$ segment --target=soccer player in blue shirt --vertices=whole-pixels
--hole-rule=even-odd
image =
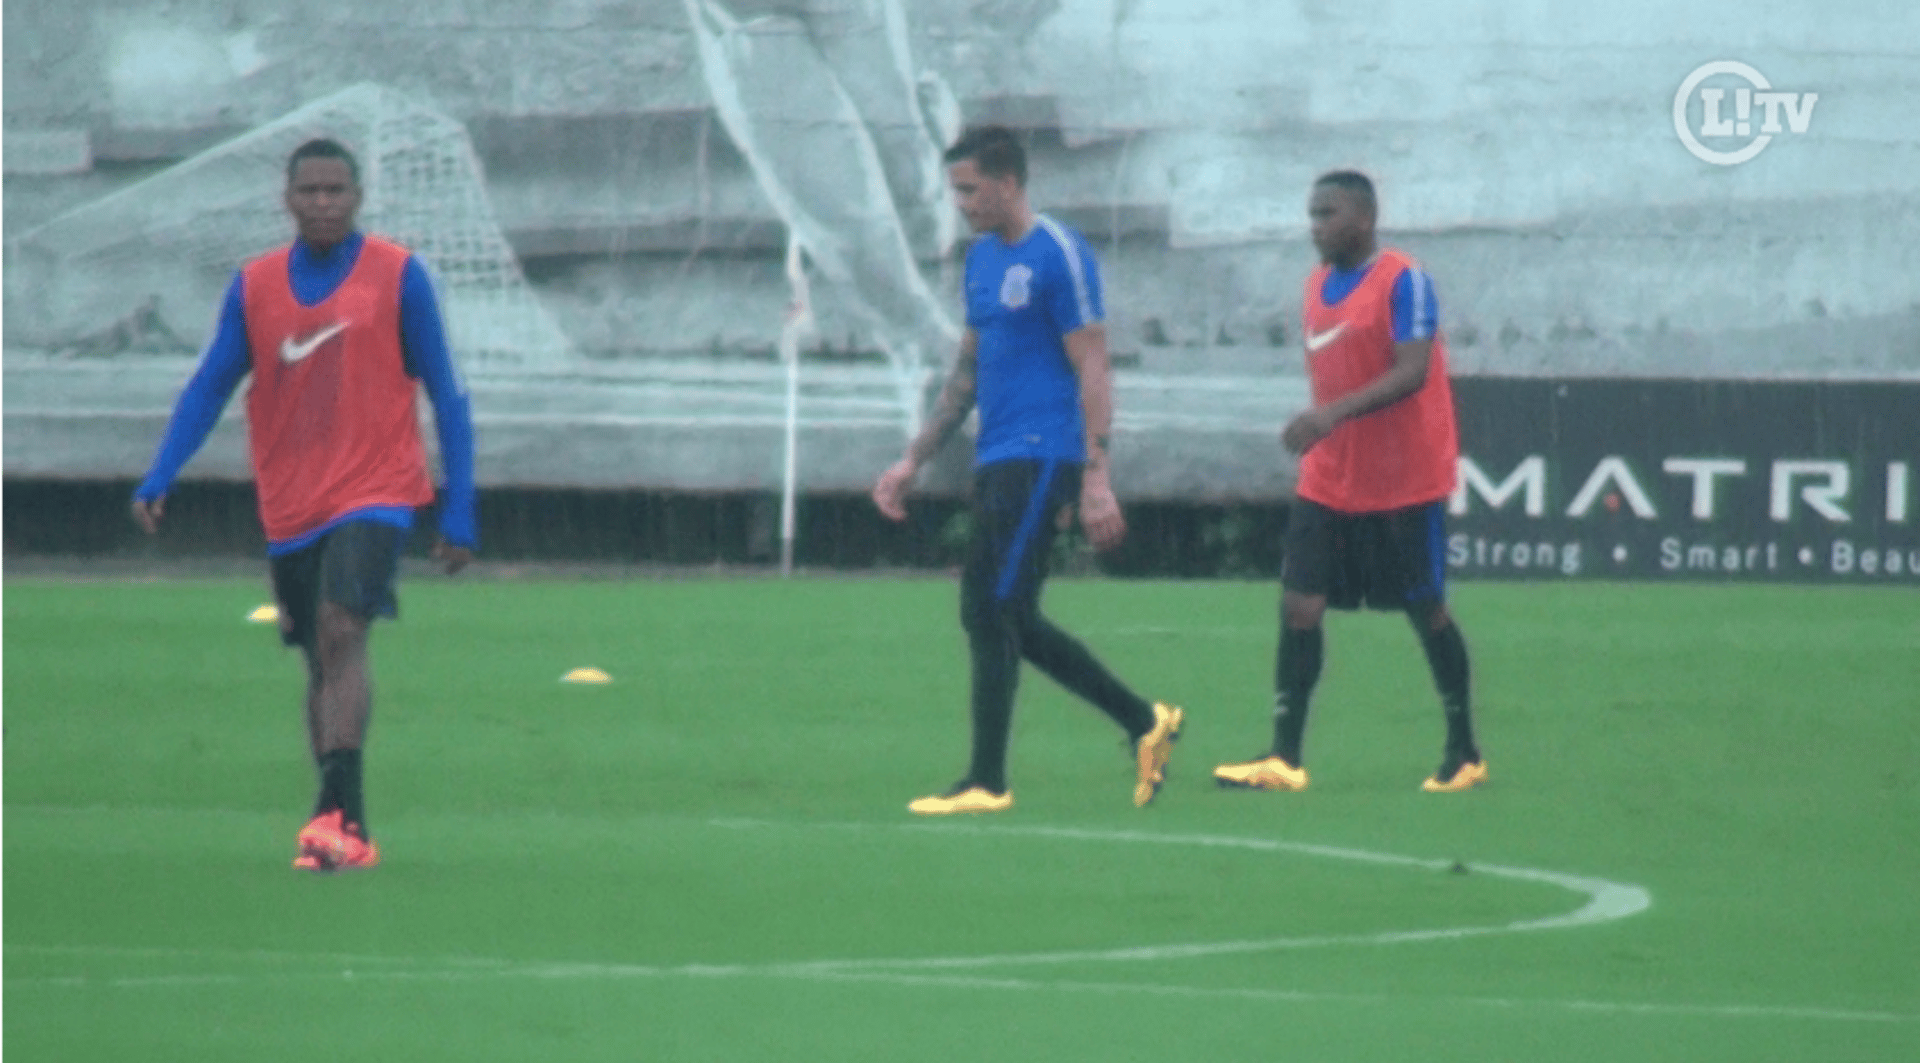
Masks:
[[[1110,484],[1107,452],[1113,406],[1099,272],[1082,235],[1029,207],[1025,150],[1015,135],[1001,126],[970,129],[943,156],[959,208],[978,235],[967,256],[965,274],[966,326],[956,360],[934,409],[902,459],[882,473],[871,496],[889,519],[905,520],[904,497],[917,473],[978,404],[972,537],[961,585],[961,618],[971,649],[973,750],[969,772],[950,791],[911,801],[909,811],[923,815],[993,812],[1011,808],[1005,761],[1020,662],[1023,658],[1113,719],[1133,741],[1136,765],[1134,804],[1145,805],[1156,795],[1185,714],[1178,706],[1146,702],[1110,673],[1085,646],[1040,615],[1039,599],[1055,534],[1076,499],[1083,528],[1097,550],[1118,545],[1126,525]]]

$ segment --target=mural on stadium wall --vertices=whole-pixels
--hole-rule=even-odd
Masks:
[[[209,328],[229,265],[178,253],[165,233],[222,227],[236,197],[278,198],[270,151],[215,180],[165,182],[167,169],[366,82],[394,109],[453,121],[469,138],[441,164],[386,170],[368,222],[471,185],[481,204],[444,223],[501,249],[558,338],[534,357],[490,341],[519,319],[475,312],[465,346],[495,481],[744,486],[765,482],[765,430],[778,419],[773,347],[791,294],[781,266],[790,239],[805,247],[822,329],[810,346],[807,404],[814,486],[854,488],[891,449],[954,337],[956,242],[937,157],[961,121],[999,120],[1031,132],[1036,202],[1089,234],[1103,257],[1137,492],[1177,497],[1276,494],[1289,480],[1269,436],[1298,402],[1297,287],[1311,263],[1302,201],[1314,173],[1357,165],[1378,178],[1389,237],[1425,260],[1437,278],[1457,371],[1549,375],[1915,377],[1920,364],[1920,137],[1905,118],[1920,101],[1920,13],[1892,3],[1853,2],[1851,16],[1762,2],[1730,22],[1716,4],[1633,1],[1599,10],[1478,0],[1356,8],[1307,0],[566,0],[540,8],[479,0],[404,8],[347,0],[321,21],[286,2],[21,3],[6,6],[8,473],[122,474],[144,463],[165,406]],[[1769,139],[1758,156],[1724,166],[1688,150],[1681,126],[1711,155]],[[1700,81],[1674,115],[1681,83],[1712,59],[1747,65]],[[142,414],[112,429],[61,412],[104,407]],[[67,268],[84,239],[101,270]],[[240,476],[234,452],[202,470]]]

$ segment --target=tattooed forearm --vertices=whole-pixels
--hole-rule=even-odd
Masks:
[[[934,408],[929,414],[919,434],[909,446],[908,456],[917,465],[922,465],[932,458],[964,421],[974,405],[976,394],[976,352],[973,343],[963,343],[954,367],[943,388]]]

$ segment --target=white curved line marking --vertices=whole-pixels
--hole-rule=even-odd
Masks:
[[[1362,934],[1287,937],[1104,949],[946,957],[809,961],[772,966],[780,971],[805,972],[948,969],[1076,963],[1150,961],[1340,945],[1381,945],[1577,927],[1627,918],[1651,907],[1651,895],[1642,887],[1543,870],[1474,864],[1471,871],[1493,877],[1545,883],[1588,896],[1587,904],[1562,915],[1490,925],[1387,931]],[[1052,827],[977,827],[941,823],[900,827],[890,829],[990,836],[1028,836],[1078,840],[1227,848],[1293,853],[1355,862],[1445,871],[1452,862],[1339,847],[1234,836],[1165,834]],[[786,825],[768,820],[712,820],[715,826],[754,828]],[[817,824],[825,829],[875,830],[866,824]]]
[[[811,960],[754,965],[690,965],[670,969],[641,965],[580,965],[581,970],[708,976],[771,975],[808,976],[867,971],[945,970],[1080,963],[1155,961],[1341,945],[1388,945],[1578,927],[1623,919],[1649,909],[1652,897],[1643,887],[1537,869],[1474,864],[1473,873],[1514,880],[1540,882],[1587,896],[1586,904],[1565,914],[1494,924],[1380,931],[1367,933],[1281,937],[1097,949],[928,957]],[[1167,834],[1037,826],[978,826],[948,823],[885,826],[857,823],[797,824],[755,819],[714,819],[709,825],[731,829],[804,828],[860,832],[899,831],[985,837],[1021,836],[1085,841],[1225,848],[1284,853],[1438,872],[1451,867],[1451,862],[1341,847],[1236,836]],[[480,974],[530,970],[523,966],[495,966],[500,961],[466,960]],[[575,965],[547,964],[532,968],[535,977],[566,977]],[[394,971],[361,977],[415,977],[419,972]],[[271,958],[281,954],[255,953],[252,958]],[[336,957],[352,963],[358,958]]]
[[[1775,1018],[1849,1022],[1904,1023],[1920,1021],[1920,1015],[1799,1006],[1650,1004],[1584,1000],[1466,997],[1411,998],[1403,996],[1187,986],[1152,983],[1057,981],[914,972],[995,966],[1153,960],[1348,944],[1391,944],[1576,927],[1623,919],[1648,909],[1651,895],[1641,887],[1538,869],[1476,864],[1470,870],[1483,875],[1553,885],[1588,896],[1582,907],[1561,915],[1489,925],[1371,933],[988,956],[816,961],[757,965],[655,965],[576,963],[521,963],[493,958],[368,956],[187,949],[9,945],[7,951],[49,954],[179,957],[208,956],[257,960],[369,964],[381,969],[327,971],[118,977],[60,976],[5,979],[7,987],[88,988],[188,987],[294,980],[454,982],[486,979],[593,980],[757,977],[999,991],[1128,994],[1286,1003],[1433,1004],[1509,1009],[1525,1007],[1594,1013],[1735,1018]],[[858,831],[895,830],[981,835],[1017,835],[1091,841],[1197,846],[1291,853],[1382,865],[1444,871],[1451,862],[1339,847],[1233,836],[1163,834],[1050,827],[979,827],[944,823],[886,827],[863,824],[798,824],[746,819],[710,820],[713,826],[750,829],[799,826]]]

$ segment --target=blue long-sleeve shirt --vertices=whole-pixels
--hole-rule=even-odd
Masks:
[[[419,259],[409,256],[403,271],[400,298],[401,344],[408,374],[422,381],[433,407],[445,482],[441,498],[440,534],[452,544],[472,549],[478,547],[473,435],[469,397],[453,363],[432,283]],[[166,494],[181,470],[205,442],[238,385],[251,369],[241,274],[236,274],[226,293],[214,339],[180,397],[153,462],[134,496],[147,503]],[[364,242],[358,231],[324,254],[297,240],[288,259],[289,282],[296,300],[304,306],[315,306],[333,294],[352,271]],[[350,520],[370,520],[405,528],[412,527],[413,511],[407,507],[370,507],[350,512],[292,539],[269,542],[269,557],[302,549],[330,529]]]

